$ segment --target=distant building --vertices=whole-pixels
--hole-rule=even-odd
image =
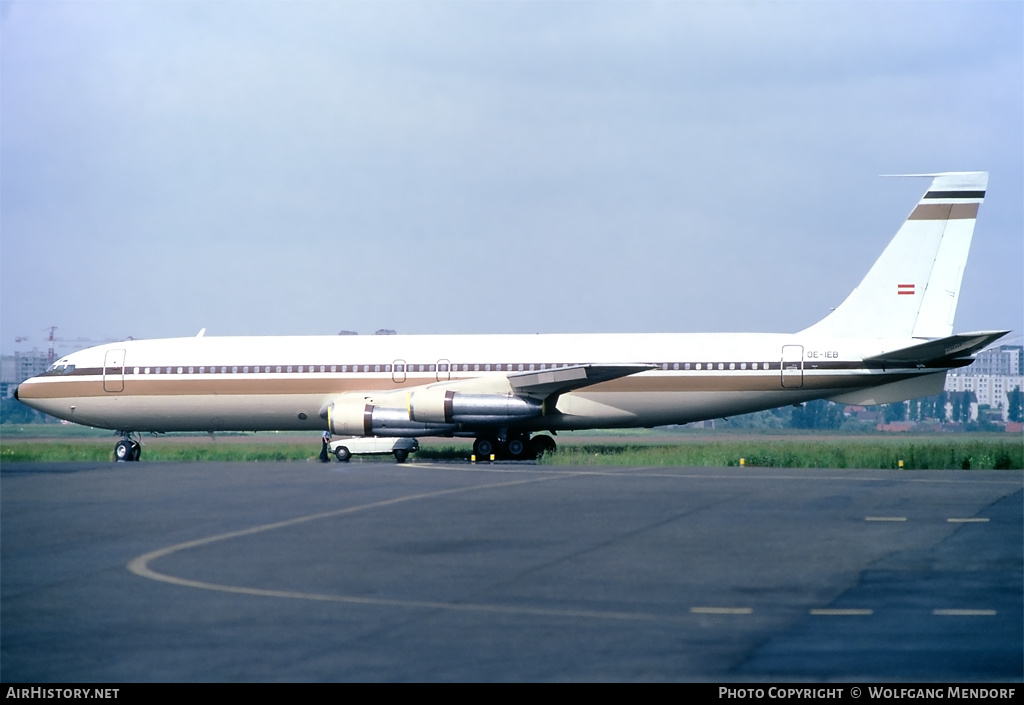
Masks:
[[[0,398],[11,398],[18,385],[29,378],[45,372],[49,364],[47,351],[41,351],[34,349],[30,352],[17,352],[12,355],[6,355],[0,358]]]
[[[956,371],[958,375],[971,376],[993,375],[998,376],[1024,376],[1024,346],[1018,345],[1002,345],[984,351],[978,354],[974,362],[969,366]]]
[[[1024,389],[1024,346],[1016,345],[1002,345],[979,353],[972,365],[947,373],[945,388],[945,392],[973,392],[977,399],[977,405],[1000,410],[1003,421],[1008,419],[1008,394],[1016,388]]]

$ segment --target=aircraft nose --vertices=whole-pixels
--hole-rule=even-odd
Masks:
[[[15,388],[14,395],[14,399],[17,400],[19,399],[18,392],[18,388]]]

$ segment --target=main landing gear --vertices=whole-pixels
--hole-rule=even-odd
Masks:
[[[528,434],[514,434],[508,436],[503,442],[499,437],[489,436],[482,436],[477,438],[473,445],[473,452],[478,460],[488,460],[493,455],[496,460],[531,460],[552,452],[556,449],[556,441],[549,435],[538,435],[530,438]]]
[[[128,432],[123,432],[121,440],[116,443],[114,450],[114,457],[116,462],[134,462],[139,460],[141,456],[141,441],[132,438],[132,434]]]

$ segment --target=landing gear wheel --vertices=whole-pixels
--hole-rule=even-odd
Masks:
[[[540,435],[533,437],[530,441],[530,448],[536,457],[540,457],[547,453],[551,453],[555,451],[557,446],[555,441],[551,436],[545,435]]]
[[[408,456],[408,451],[403,449],[395,449],[393,453],[397,462],[400,463],[404,463]]]
[[[473,445],[473,451],[478,459],[489,459],[491,455],[495,453],[495,440],[488,438],[477,438]]]
[[[338,446],[334,451],[335,456],[339,462],[348,462],[352,455],[348,448],[344,446]]]
[[[526,452],[527,446],[524,438],[516,436],[509,439],[506,448],[508,456],[514,460],[518,460],[523,459]]]
[[[136,460],[136,449],[132,447],[134,444],[128,440],[120,440],[115,446],[114,453],[116,461],[121,462],[130,462]]]
[[[139,461],[141,457],[141,444],[137,442],[132,442],[132,455],[130,460],[135,461]]]

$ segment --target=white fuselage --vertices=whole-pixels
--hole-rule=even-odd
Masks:
[[[912,344],[910,340],[829,339],[802,334],[599,334],[591,335],[329,336],[309,337],[202,337],[120,342],[91,348],[62,358],[48,374],[25,381],[18,389],[19,399],[46,413],[82,424],[125,431],[324,430],[324,408],[337,398],[362,395],[376,405],[404,409],[409,390],[437,383],[478,385],[530,370],[543,371],[578,365],[646,364],[652,369],[554,396],[540,417],[504,424],[521,431],[658,426],[728,416],[821,398],[882,404],[885,394],[859,393],[886,385],[916,385],[917,396],[941,392],[944,371],[933,369],[883,369],[863,363],[865,358]],[[470,435],[481,430],[471,425],[453,432]]]

